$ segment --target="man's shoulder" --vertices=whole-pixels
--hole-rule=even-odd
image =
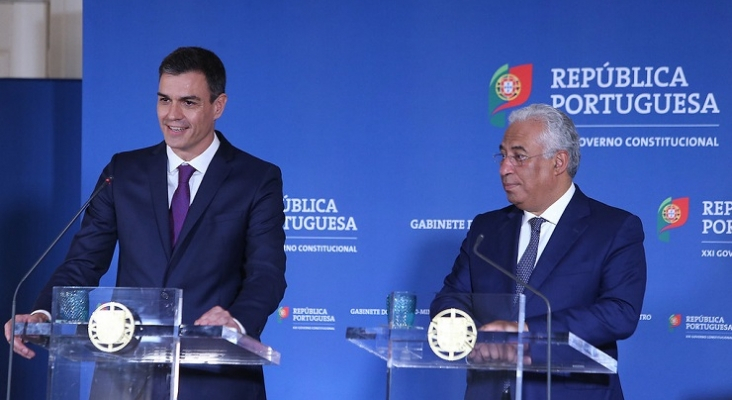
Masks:
[[[247,168],[264,169],[274,168],[279,170],[278,166],[272,162],[266,160],[241,149],[230,143],[221,133],[217,131],[221,140],[221,144],[216,156],[221,156],[227,161],[246,166]]]
[[[638,216],[627,210],[614,206],[608,204],[595,199],[584,196],[579,207],[571,203],[565,213],[569,212],[575,214],[575,218],[569,218],[570,221],[581,220],[596,227],[600,227],[607,232],[620,230],[624,227],[631,227],[642,234],[642,224],[641,220]]]
[[[234,161],[241,162],[249,164],[253,164],[265,167],[278,167],[274,163],[254,155],[246,151],[240,149],[236,147],[232,146],[232,151],[231,156]]]
[[[593,198],[587,197],[587,203],[590,210],[593,215],[599,215],[604,216],[608,218],[623,218],[634,215],[630,211],[614,206],[610,205],[606,203]]]
[[[479,214],[474,218],[473,223],[489,223],[512,218],[516,216],[521,216],[522,211],[515,206],[511,204],[499,209],[492,210]]]
[[[130,150],[121,151],[115,154],[114,154],[113,158],[120,160],[134,159],[138,159],[141,157],[153,156],[159,154],[165,155],[165,142],[159,142],[159,143],[149,146],[143,148],[139,148]]]

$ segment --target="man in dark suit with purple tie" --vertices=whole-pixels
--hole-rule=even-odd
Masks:
[[[54,273],[35,304],[36,313],[18,316],[17,321],[37,322],[46,320],[51,306],[52,286],[96,286],[109,267],[115,248],[119,245],[119,262],[116,284],[120,287],[166,287],[183,289],[183,324],[229,326],[258,339],[270,314],[276,310],[285,292],[284,214],[281,171],[278,167],[235,148],[213,125],[223,113],[227,102],[225,69],[220,59],[210,51],[195,46],[176,49],[160,64],[157,112],[164,141],[152,147],[116,154],[102,172],[99,182],[112,175],[115,181],[98,195],[86,210],[80,230],[75,236],[65,261]],[[222,367],[199,369],[181,367],[179,399],[266,399],[262,367]],[[183,220],[171,221],[171,209],[179,184],[179,171],[188,169],[191,176],[180,184],[189,188],[185,202],[190,205]],[[16,337],[15,351],[29,359],[35,354]],[[5,328],[6,337],[10,338],[8,322]]]
[[[552,331],[573,333],[617,359],[617,341],[631,336],[639,320],[646,286],[646,262],[643,244],[644,234],[640,219],[636,216],[587,197],[573,182],[580,160],[579,136],[571,119],[561,111],[544,104],[536,104],[513,112],[496,156],[503,187],[511,206],[478,215],[473,222],[452,269],[432,307],[432,315],[453,305],[440,301],[441,296],[463,293],[512,294],[518,289],[515,282],[479,257],[473,250],[479,235],[484,237],[477,249],[478,253],[517,275],[523,275],[520,265],[529,264],[527,283],[548,298],[552,308]],[[552,377],[552,398],[566,400],[620,400],[623,395],[618,375],[600,374],[558,374]],[[510,376],[469,370],[465,399],[511,399]],[[547,332],[545,301],[528,290],[522,290],[526,297],[526,328],[531,332]],[[546,399],[546,375],[542,373],[524,373],[522,398],[532,400]],[[517,322],[508,320],[492,320],[479,310],[470,310],[480,331],[518,331]],[[477,346],[469,356],[473,363],[506,355],[489,346]],[[538,218],[535,239],[532,247],[532,219]],[[530,261],[523,260],[524,252],[533,256]]]

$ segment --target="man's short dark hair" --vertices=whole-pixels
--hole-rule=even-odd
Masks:
[[[225,92],[226,76],[224,65],[217,55],[211,51],[200,47],[180,47],[165,57],[159,68],[159,79],[164,74],[178,75],[190,72],[199,72],[203,73],[207,81],[211,95],[211,103],[220,95]]]

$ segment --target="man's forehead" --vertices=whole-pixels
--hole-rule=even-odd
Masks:
[[[531,147],[541,146],[540,145],[538,138],[544,127],[543,122],[532,120],[513,122],[507,129],[499,148],[509,150],[525,150]]]
[[[174,99],[198,99],[210,96],[209,88],[203,74],[196,72],[190,72],[177,75],[167,74],[161,75],[159,83],[158,95],[168,97]]]
[[[194,71],[177,74],[161,74],[159,81],[159,87],[167,86],[184,87],[207,87],[207,83],[205,75],[203,73]]]

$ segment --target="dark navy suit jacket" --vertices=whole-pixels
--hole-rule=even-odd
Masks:
[[[644,232],[639,218],[627,212],[604,204],[587,197],[578,187],[538,261],[528,283],[548,298],[552,307],[552,332],[571,332],[615,358],[618,356],[616,341],[630,336],[635,330],[640,316],[646,283],[646,262],[643,244]],[[518,241],[523,211],[512,205],[502,209],[478,215],[473,222],[451,272],[445,279],[441,294],[456,293],[514,293],[514,282],[474,254],[472,250],[478,235],[485,235],[478,252],[514,273],[518,252]],[[572,374],[554,376],[552,383],[552,397],[565,400],[623,399],[623,395],[617,375]],[[479,372],[470,371],[466,399],[497,399],[503,385],[501,379],[493,379]],[[526,290],[526,322],[531,332],[546,332],[546,304],[541,298]],[[523,395],[526,400],[546,399],[546,375],[529,373],[524,375]],[[492,321],[481,319],[480,310],[470,310],[479,320],[475,322],[479,326]],[[435,301],[432,306],[433,314],[450,305]]]
[[[229,311],[245,328],[248,335],[259,338],[269,315],[275,311],[284,295],[285,288],[284,219],[281,171],[278,167],[237,149],[217,131],[221,144],[213,158],[190,208],[175,248],[171,247],[167,181],[167,157],[164,142],[152,147],[116,154],[102,172],[99,183],[109,176],[114,176],[113,183],[96,197],[85,212],[80,231],[75,236],[65,261],[55,272],[37,300],[36,309],[50,309],[52,286],[96,286],[109,267],[116,245],[119,244],[119,260],[116,284],[120,287],[166,287],[183,289],[183,324],[190,324],[211,308],[218,305]],[[227,367],[212,371],[181,371],[180,399],[201,399],[213,396],[219,399],[264,399],[264,386],[261,368],[235,369]]]

